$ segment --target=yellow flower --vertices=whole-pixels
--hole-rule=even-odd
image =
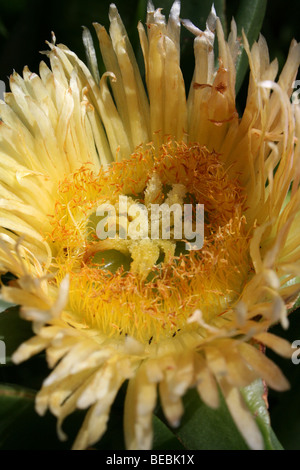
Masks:
[[[51,371],[36,399],[36,411],[42,415],[49,408],[58,419],[59,437],[65,437],[61,428],[64,418],[77,409],[89,409],[73,448],[85,448],[97,442],[105,432],[111,406],[122,384],[128,381],[124,421],[125,442],[128,449],[150,449],[152,444],[152,414],[159,395],[165,416],[172,426],[178,425],[183,414],[182,397],[190,387],[196,387],[202,400],[214,409],[219,406],[219,387],[237,426],[251,448],[263,449],[263,440],[254,418],[243,401],[240,389],[259,377],[276,390],[285,390],[289,385],[277,366],[264,355],[262,344],[289,358],[292,349],[286,341],[267,332],[269,327],[279,321],[288,328],[287,310],[296,299],[300,289],[299,181],[300,175],[300,110],[289,100],[300,59],[299,43],[292,42],[287,62],[276,84],[277,61],[270,63],[267,46],[263,36],[251,49],[243,37],[250,64],[250,79],[247,102],[242,117],[238,116],[235,104],[235,62],[240,50],[234,20],[228,42],[213,8],[203,32],[188,21],[182,22],[195,36],[195,71],[187,98],[179,60],[180,3],[175,0],[168,20],[149,2],[146,31],[141,23],[138,27],[145,66],[146,88],[143,83],[127,34],[115,6],[110,7],[110,36],[99,23],[95,26],[107,72],[99,80],[90,34],[84,31],[92,72],[66,46],[49,43],[50,68],[42,61],[39,76],[25,68],[22,77],[14,73],[10,80],[11,91],[0,106],[1,195],[0,206],[0,271],[13,273],[18,279],[1,290],[2,298],[21,305],[21,315],[33,323],[35,336],[19,347],[12,358],[18,363],[45,349]],[[200,250],[187,250],[180,241],[151,238],[146,216],[139,225],[149,238],[123,239],[120,230],[136,219],[122,213],[119,200],[127,195],[128,212],[137,201],[149,209],[151,204],[195,203],[205,205],[204,245]],[[95,236],[98,218],[97,209],[102,204],[110,204],[117,216],[117,232],[113,238],[102,240]],[[219,61],[216,70],[214,64],[215,31],[218,39]]]

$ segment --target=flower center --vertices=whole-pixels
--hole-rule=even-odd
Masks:
[[[244,216],[245,196],[237,180],[230,179],[217,154],[195,144],[169,142],[157,152],[150,146],[146,149],[138,149],[129,160],[115,163],[107,170],[101,170],[98,175],[84,167],[60,183],[53,221],[53,232],[48,236],[53,241],[53,269],[56,284],[68,273],[70,277],[70,289],[69,304],[74,320],[107,336],[129,335],[144,343],[157,342],[163,338],[171,338],[179,332],[197,328],[195,324],[188,323],[188,319],[196,309],[200,309],[206,322],[213,324],[224,313],[225,305],[236,300],[248,275],[249,257],[249,237]]]
[[[153,172],[143,192],[137,196],[119,196],[118,202],[114,204],[108,203],[101,204],[90,216],[88,225],[89,229],[88,236],[91,240],[84,257],[85,264],[92,262],[99,264],[105,252],[105,266],[113,272],[117,271],[115,260],[133,273],[137,274],[140,279],[145,280],[156,264],[165,263],[173,257],[180,249],[184,235],[192,237],[198,241],[196,248],[200,249],[199,239],[203,239],[203,231],[204,221],[199,220],[199,207],[195,207],[198,215],[196,226],[193,230],[192,212],[193,206],[187,201],[191,198],[183,184],[174,184],[168,187],[162,183],[157,172]],[[192,245],[185,242],[186,250],[193,249]],[[99,241],[91,243],[96,234]],[[130,268],[128,269],[129,257],[131,261]],[[127,257],[127,263],[123,256]]]

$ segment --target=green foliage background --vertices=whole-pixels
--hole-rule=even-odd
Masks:
[[[45,40],[51,40],[51,31],[55,32],[58,43],[64,43],[85,61],[85,56],[81,34],[83,24],[93,31],[92,23],[96,21],[108,27],[108,9],[110,0],[54,0],[46,3],[39,0],[0,0],[0,79],[5,81],[8,89],[8,77],[14,69],[21,74],[24,65],[28,65],[31,71],[38,72],[38,65],[42,57],[39,52],[48,49]],[[0,367],[0,449],[11,449],[68,448],[82,417],[82,413],[78,413],[67,420],[66,429],[71,438],[67,443],[60,443],[56,437],[55,418],[48,414],[45,419],[37,416],[33,409],[34,394],[47,374],[45,356],[41,355],[17,367],[10,364]],[[206,449],[243,449],[247,448],[232,421],[224,404],[218,413],[208,410],[191,391],[185,399],[187,411],[183,424],[175,435],[165,424],[158,406],[154,420],[155,435],[154,448],[161,449],[201,448]],[[274,356],[267,351],[281,367],[291,383],[291,391],[281,394],[269,391],[270,412],[272,428],[285,449],[300,449],[300,367]],[[268,42],[271,59],[278,57],[280,66],[284,64],[292,37],[299,40],[300,0],[268,0],[262,31]],[[17,309],[11,308],[8,313],[1,312],[0,304],[0,339],[9,338],[8,356],[23,339],[30,336],[30,325],[19,319]],[[234,15],[239,21],[239,27],[247,25],[249,15],[244,12],[261,8],[265,0],[216,0],[215,5],[225,27]],[[145,18],[146,0],[124,0],[116,2],[140,62],[142,64],[136,27],[137,21]],[[113,409],[108,431],[97,448],[110,449],[122,448],[123,444],[121,426],[124,392],[122,388]],[[206,18],[211,6],[211,0],[182,0],[182,17],[190,18],[197,26],[204,27]],[[194,38],[187,32],[182,33],[182,67],[188,84],[194,67],[192,43]],[[284,332],[279,325],[273,331],[293,341],[300,338],[300,318],[299,310],[290,315],[290,330]],[[264,422],[265,416],[261,416],[262,427],[267,435],[265,439],[268,448],[280,448],[272,430]],[[247,76],[238,96],[238,108],[242,109],[247,90]],[[255,35],[262,15],[258,12],[258,17],[251,22],[249,34]],[[168,12],[172,2],[168,0],[154,1],[155,7],[162,6]],[[258,397],[261,384],[257,384],[255,391]],[[195,434],[199,437],[195,444]]]

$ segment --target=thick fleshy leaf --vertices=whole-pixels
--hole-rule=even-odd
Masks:
[[[184,399],[185,412],[180,426],[176,429],[172,430],[186,450],[245,450],[249,448],[237,428],[229,412],[222,396],[220,398],[220,407],[214,410],[205,405],[199,398],[198,393],[194,390],[190,390],[187,394]],[[270,422],[268,412],[262,396],[264,390],[261,381],[258,381],[243,392],[246,402],[250,410],[257,418],[257,423],[261,431],[266,449],[282,449],[282,448],[270,426]]]
[[[197,391],[193,389],[188,392],[184,399],[185,412],[183,416],[181,424],[177,429],[173,429],[174,433],[187,450],[244,450],[248,449],[247,445],[237,429],[226,406],[223,398],[221,396],[221,404],[219,408],[215,410],[204,404],[200,399]]]
[[[153,416],[153,427],[154,433],[153,446],[153,450],[184,450],[185,448],[174,433],[167,427],[165,423],[156,416]]]
[[[252,0],[251,2],[248,0],[241,0],[239,3],[239,7],[235,17],[237,25],[238,36],[241,36],[243,29],[250,45],[251,46],[258,36],[261,30],[266,10],[267,0]],[[238,57],[236,67],[237,72],[236,81],[236,92],[238,92],[245,77],[248,67],[248,60],[245,51],[243,50],[242,54]]]
[[[267,401],[267,392],[264,387],[263,383],[260,379],[253,382],[250,386],[246,387],[242,390],[242,394],[248,406],[251,411],[256,417],[257,423],[262,433],[265,445],[265,450],[281,450],[282,447],[274,433],[272,429],[271,430],[270,417],[267,408],[266,399]]]

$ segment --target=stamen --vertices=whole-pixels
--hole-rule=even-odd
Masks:
[[[229,301],[237,301],[243,284],[249,275],[249,231],[246,227],[245,210],[246,198],[237,180],[230,179],[217,154],[195,144],[169,142],[163,146],[158,154],[151,145],[146,149],[139,148],[126,162],[118,162],[96,175],[90,170],[83,168],[61,182],[55,212],[51,217],[53,231],[48,237],[55,247],[56,257],[53,262],[52,269],[57,281],[70,274],[70,310],[76,313],[76,320],[111,337],[124,338],[127,334],[151,348],[162,338],[175,338],[184,331],[205,331],[205,327],[189,320],[195,310],[202,310],[202,324],[214,329],[219,316],[223,314]],[[120,206],[120,196],[126,196],[128,208],[138,203],[149,209],[152,204],[165,204],[170,208],[175,203],[182,207],[186,204],[204,204],[204,243],[202,249],[188,251],[184,234],[179,241],[174,237],[175,215],[170,218],[170,239],[162,239],[162,215],[158,217],[159,237],[152,239],[150,211],[147,219],[140,218],[142,236],[133,239],[121,237],[125,225],[137,220],[137,216],[127,215],[124,220]],[[114,238],[99,240],[96,235],[97,207],[107,202],[114,208],[116,215],[116,234]]]

